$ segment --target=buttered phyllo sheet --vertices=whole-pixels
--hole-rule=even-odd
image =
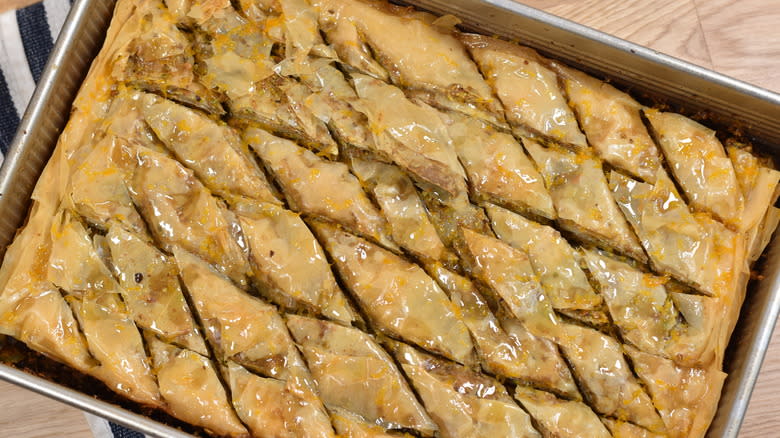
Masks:
[[[761,255],[780,219],[774,204],[780,174],[748,145],[679,114],[648,107],[611,85],[514,43],[458,30],[456,17],[440,17],[374,0],[119,0],[106,40],[75,101],[71,118],[34,192],[29,219],[7,251],[0,273],[0,332],[83,375],[88,375],[147,411],[159,409],[209,435],[232,437],[703,437],[713,417],[724,380],[723,359],[755,262]]]

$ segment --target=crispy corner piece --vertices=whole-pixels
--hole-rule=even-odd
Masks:
[[[177,28],[174,15],[170,14],[162,0],[145,0],[137,3],[139,10],[134,13],[127,24],[126,34],[134,36],[120,47],[111,52],[113,59],[111,75],[116,81],[151,92],[163,95],[182,103],[220,116],[225,112],[218,96],[198,82],[195,74],[196,64],[192,45],[186,34]]]
[[[514,396],[529,413],[539,427],[542,434],[545,438],[577,438],[586,436],[593,438],[611,438],[610,434],[597,415],[585,404],[579,401],[571,401],[560,399],[549,393],[519,386],[515,390]]]
[[[42,189],[46,194],[52,190],[43,186],[60,182],[51,167],[61,163],[56,153],[42,178],[36,187],[28,222],[7,248],[0,272],[0,333],[18,339],[34,350],[87,374],[100,364],[91,356],[86,339],[72,310],[67,303],[61,290],[48,279],[48,269],[51,245],[51,228],[56,218],[56,205],[48,196],[40,197]]]
[[[527,253],[516,249],[495,238],[464,229],[465,253],[466,264],[475,277],[483,283],[505,303],[511,313],[522,322],[529,331],[538,336],[546,336],[556,332],[559,324],[550,300],[546,295],[533,270]]]
[[[437,107],[458,111],[470,116],[476,117],[498,126],[505,125],[501,106],[466,50],[454,34],[454,29],[443,20],[437,20],[432,15],[374,0],[313,0],[320,14],[320,24],[328,40],[334,47],[342,60],[355,69],[380,79],[389,79],[398,86],[408,89],[411,94]]]
[[[135,166],[132,172],[130,188],[134,202],[151,231],[164,250],[172,252],[174,246],[179,246],[202,257],[231,279],[242,285],[247,285],[246,275],[249,269],[249,264],[244,249],[240,244],[238,228],[227,208],[214,198],[193,173],[174,160],[164,155],[142,148],[136,148],[134,155]]]
[[[645,181],[654,183],[657,171],[661,166],[661,154],[647,130],[641,117],[642,106],[632,98],[609,84],[557,62],[551,62],[550,66],[560,75],[570,103],[574,109],[590,145],[595,149],[597,155],[607,163]]]
[[[122,289],[124,301],[138,326],[157,335],[166,342],[178,345],[204,355],[208,355],[205,343],[195,324],[179,283],[178,271],[174,263],[166,256],[142,237],[124,229],[121,225],[112,224],[106,236],[106,243],[109,249],[111,265]]]
[[[84,373],[88,374],[100,364],[91,356],[87,342],[71,309],[56,286],[40,278],[30,270],[24,273],[17,271],[6,285],[0,298],[0,333],[18,339],[35,351]]]
[[[461,38],[504,106],[507,120],[517,136],[535,137],[556,142],[577,149],[587,148],[587,139],[579,128],[576,117],[568,105],[558,84],[557,75],[546,66],[547,61],[531,49],[494,38],[473,34],[462,34]]]
[[[780,223],[780,209],[771,205],[767,210],[765,215],[754,233],[751,233],[747,241],[748,243],[749,256],[748,261],[752,263],[759,259],[769,244],[773,236],[775,231]]]
[[[744,201],[734,168],[715,132],[682,115],[647,109],[643,112],[650,123],[653,133],[671,168],[673,175],[685,194],[693,209],[710,213],[718,219],[731,226],[738,227],[744,208]]]
[[[503,385],[493,378],[475,372],[463,366],[442,360],[421,352],[412,347],[402,343],[389,341],[390,348],[425,405],[426,409],[439,427],[439,435],[443,438],[472,437],[476,438],[501,437],[515,437],[542,438],[532,425],[528,414],[515,403]]]
[[[238,133],[232,128],[217,122],[203,114],[154,95],[146,94],[143,98],[142,112],[145,120],[157,136],[180,162],[193,171],[203,184],[215,194],[231,201],[243,198],[269,203],[282,204],[275,195],[264,174],[251,156],[248,148],[242,141]]]
[[[643,381],[652,397],[653,401],[665,424],[668,436],[673,438],[700,437],[704,436],[716,411],[726,374],[715,368],[702,369],[684,367],[676,364],[670,360],[639,351],[630,347],[625,348],[639,377]]]
[[[555,344],[543,338],[534,336],[527,331],[520,322],[511,318],[497,318],[491,310],[487,301],[478,291],[471,281],[439,265],[429,267],[433,276],[448,294],[450,299],[457,308],[470,331],[483,368],[489,373],[549,390],[572,399],[581,399],[579,392],[568,368],[557,350]]]
[[[600,310],[603,300],[592,288],[585,274],[578,264],[575,251],[565,239],[554,228],[534,222],[500,207],[488,206],[486,210],[491,220],[493,230],[499,238],[514,247],[527,253],[533,268],[539,277],[539,281],[551,300],[554,308],[559,311],[572,310],[577,311],[596,312]]]
[[[350,173],[348,167],[343,163],[330,161],[320,157],[288,140],[276,137],[260,129],[250,129],[245,133],[245,138],[271,171],[284,192],[289,203],[294,210],[335,222],[356,233],[371,239],[389,248],[398,248],[389,236],[386,220],[364,192],[358,179]]]
[[[734,282],[743,268],[739,265],[743,257],[739,236],[704,215],[695,215],[690,212],[664,171],[659,171],[654,185],[639,182],[613,171],[610,176],[610,185],[620,208],[640,238],[653,266],[662,273],[668,274],[706,294],[714,296],[733,294]]]
[[[706,367],[720,363],[728,341],[717,334],[723,331],[728,324],[724,315],[727,311],[721,299],[698,295],[675,292],[670,293],[676,307],[685,320],[672,330],[672,336],[667,348],[666,356],[682,366],[693,367]]]
[[[341,277],[361,307],[378,329],[392,336],[406,340],[458,362],[467,364],[473,361],[473,346],[467,328],[458,315],[456,309],[435,281],[421,268],[388,251],[329,225],[315,223],[314,228],[332,258]]]
[[[736,172],[736,176],[742,191],[745,202],[745,206],[738,230],[749,233],[748,247],[752,250],[755,244],[760,244],[759,236],[762,230],[764,221],[775,202],[778,195],[777,188],[780,177],[780,172],[770,167],[759,158],[751,152],[749,148],[732,141],[727,143],[727,152]],[[757,251],[751,251],[750,262],[755,261],[764,248]]]
[[[572,367],[575,376],[580,383],[586,399],[597,413],[622,419],[660,433],[665,432],[665,426],[655,409],[650,398],[632,373],[624,357],[621,344],[615,339],[595,330],[571,324],[562,324],[559,331],[559,343],[564,355]]]
[[[438,428],[416,399],[408,385],[395,366],[391,357],[368,335],[359,330],[324,321],[288,314],[287,324],[293,337],[301,350],[317,383],[323,401],[328,409],[341,409],[360,416],[367,422],[376,424],[386,429],[412,429],[426,436],[433,435]]]
[[[204,428],[217,435],[238,438],[248,438],[249,434],[238,418],[228,400],[227,394],[211,361],[207,358],[190,350],[184,349],[162,342],[153,335],[146,334],[146,340],[150,350],[153,366],[167,410],[173,416],[187,422]]]
[[[357,318],[346,297],[337,284],[327,260],[325,253],[310,230],[298,214],[271,204],[256,204],[248,203],[239,205],[235,210],[237,217],[250,250],[250,259],[253,269],[252,276],[261,292],[280,305],[289,309],[306,310],[348,325]]]
[[[544,184],[544,180],[524,151],[522,147],[512,135],[497,130],[482,121],[465,117],[457,114],[442,114],[448,125],[448,129],[458,156],[466,171],[473,198],[481,202],[494,202],[516,211],[527,212],[533,215],[552,220],[556,218],[553,202]]]
[[[587,152],[573,153],[557,147],[544,147],[531,139],[524,139],[523,143],[542,173],[558,214],[558,221],[560,225],[580,238],[599,246],[609,248],[640,261],[646,261],[646,256],[639,241],[632,231],[615,202],[610,191],[599,160]]]

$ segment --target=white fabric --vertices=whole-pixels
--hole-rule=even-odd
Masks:
[[[27,63],[23,45],[16,18],[16,11],[12,10],[0,14],[0,68],[4,73],[15,109],[20,116],[23,114],[35,88],[35,83],[31,72]]]
[[[113,434],[107,421],[101,418],[86,412],[84,414],[86,419],[95,438],[113,438]]]
[[[51,36],[53,42],[56,42],[58,36],[68,14],[71,6],[69,0],[44,0],[43,2]]]

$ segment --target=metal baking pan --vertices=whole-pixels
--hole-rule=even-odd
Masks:
[[[538,49],[545,54],[613,82],[636,96],[648,96],[690,114],[706,114],[707,124],[718,127],[737,126],[765,153],[780,157],[780,95],[622,40],[509,0],[406,0],[398,3],[410,4],[440,14],[452,14],[461,19],[466,29],[504,37]],[[31,193],[67,120],[72,102],[92,60],[101,46],[112,15],[115,0],[76,0],[0,172],[0,258],[26,217]],[[780,310],[780,242],[773,238],[762,266],[763,279],[752,284],[727,353],[725,371],[729,374],[716,416],[708,433],[709,437],[736,437],[744,415]],[[186,433],[134,412],[6,365],[0,364],[0,378],[138,430],[150,436],[167,437],[184,437]]]

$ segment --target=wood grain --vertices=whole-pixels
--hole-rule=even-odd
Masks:
[[[519,0],[524,3],[654,49],[763,87],[780,92],[780,0],[658,0],[651,2],[639,0]],[[90,433],[82,412],[0,381],[0,435],[24,438],[50,437],[54,436],[89,437]],[[780,331],[776,329],[740,435],[744,437],[763,437],[780,436],[780,345]],[[36,0],[0,0],[0,12],[30,4]]]
[[[780,388],[778,384],[780,377],[780,321],[775,327],[775,331],[751,399],[745,420],[740,431],[740,437],[748,438],[757,437],[774,437],[780,435]]]
[[[731,0],[695,0],[712,59],[714,69],[723,73],[772,90],[780,92],[780,0]]]
[[[5,437],[32,438],[66,437],[73,438],[89,438],[93,436],[83,413],[79,410],[54,401],[6,382],[0,381],[0,435]]]
[[[711,60],[693,0],[657,0],[651,3],[644,0],[589,0],[583,1],[561,0],[523,0],[521,2],[634,42],[703,66],[711,67]]]
[[[0,0],[0,13],[13,9],[17,9],[40,1],[41,0]]]
[[[653,2],[642,0],[516,0],[523,3],[595,28],[633,42],[774,91],[780,92],[780,0],[657,0]]]

